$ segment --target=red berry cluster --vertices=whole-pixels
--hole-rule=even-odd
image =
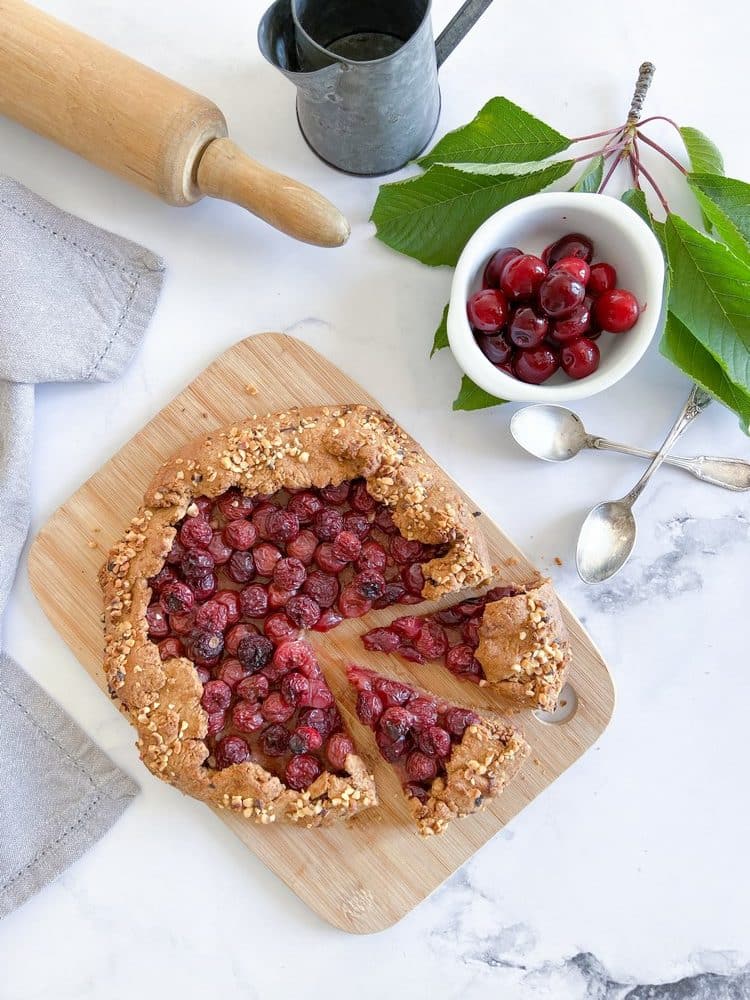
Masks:
[[[446,773],[445,765],[454,745],[462,740],[466,727],[480,721],[476,713],[429,696],[403,683],[351,665],[348,669],[349,680],[358,690],[356,710],[359,720],[374,731],[376,742],[382,756],[400,771],[405,792],[423,802],[427,799],[433,778]]]
[[[248,497],[233,489],[214,499],[198,497],[180,523],[163,568],[148,581],[153,595],[146,612],[149,639],[157,643],[162,659],[189,656],[204,686],[202,704],[208,716],[209,766],[220,768],[254,759],[296,789],[308,787],[325,766],[340,771],[352,745],[311,647],[297,640],[302,630],[328,631],[343,621],[389,605],[419,603],[425,583],[421,564],[443,554],[446,548],[407,539],[398,531],[388,508],[370,496],[362,479],[317,489],[305,489]]]
[[[478,345],[490,362],[508,374],[527,383],[542,384],[560,368],[572,379],[582,379],[598,369],[600,358],[599,347],[595,342],[604,330],[618,335],[632,329],[640,314],[639,302],[630,291],[618,288],[615,268],[607,262],[592,263],[594,249],[592,241],[584,235],[574,233],[563,236],[544,250],[541,257],[524,253],[516,247],[499,249],[489,260],[483,273],[483,288],[471,296],[467,304],[467,314]]]
[[[453,673],[462,679],[478,682],[484,679],[483,669],[474,655],[479,642],[479,631],[486,604],[515,594],[516,590],[510,587],[495,587],[480,597],[466,599],[432,614],[418,617],[408,615],[395,619],[387,627],[372,629],[361,637],[366,650],[397,654],[411,662],[440,661]]]

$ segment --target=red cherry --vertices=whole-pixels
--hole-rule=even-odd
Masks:
[[[557,261],[550,270],[555,272],[564,271],[568,273],[577,280],[586,286],[590,277],[590,269],[588,263],[583,259],[579,257],[564,257]]]
[[[589,263],[593,256],[593,245],[590,239],[584,235],[577,233],[573,233],[565,235],[547,247],[542,254],[542,259],[550,268],[560,260],[567,257],[579,257]]]
[[[483,276],[483,288],[499,288],[503,270],[508,262],[514,257],[522,255],[522,251],[514,247],[510,247],[501,249],[495,252],[486,265]]]
[[[476,330],[487,333],[498,333],[505,324],[508,311],[507,302],[503,293],[497,289],[489,288],[480,291],[471,296],[467,304],[467,313],[470,324]]]
[[[518,351],[514,359],[513,366],[514,375],[520,380],[532,384],[541,384],[551,377],[557,370],[559,366],[559,360],[557,355],[550,347],[543,346],[531,349]]]
[[[597,345],[588,338],[582,337],[564,345],[561,351],[561,360],[562,368],[569,377],[576,380],[584,378],[596,371],[599,365],[600,353]]]
[[[516,301],[529,299],[534,296],[547,275],[547,266],[540,258],[529,254],[523,254],[510,260],[504,269],[501,280],[501,288],[507,298]]]
[[[617,274],[615,269],[612,265],[602,262],[591,266],[589,279],[587,283],[587,293],[593,297],[597,297],[607,291],[616,287],[617,281]]]
[[[613,333],[622,333],[631,329],[637,321],[640,313],[640,308],[637,300],[633,294],[626,290],[614,288],[607,291],[597,298],[594,307],[594,315],[598,323],[603,329]]]
[[[585,300],[585,286],[566,271],[552,271],[544,281],[539,289],[539,303],[542,311],[552,318],[568,315]]]
[[[511,348],[503,336],[499,335],[492,335],[478,334],[474,336],[480,349],[490,362],[497,365],[507,362],[510,358],[512,352]]]
[[[567,316],[554,321],[550,333],[551,340],[559,344],[568,342],[586,334],[590,326],[590,307],[585,300]]]
[[[530,307],[525,306],[517,309],[514,314],[510,324],[508,337],[517,348],[531,348],[539,346],[542,342],[547,332],[548,326],[548,321],[546,317],[540,316]],[[507,357],[500,360],[507,361]]]

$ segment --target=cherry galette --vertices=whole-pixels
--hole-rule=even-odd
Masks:
[[[110,689],[138,729],[140,754],[152,772],[191,795],[265,823],[281,819],[314,826],[350,815],[376,802],[374,781],[353,747],[314,651],[297,637],[327,630],[373,609],[414,603],[482,584],[492,573],[484,540],[468,508],[449,481],[419,447],[387,416],[360,405],[297,410],[250,418],[192,443],[160,468],[127,534],[111,553],[100,577],[105,596],[105,666]]]
[[[372,729],[380,755],[396,769],[419,832],[428,835],[442,832],[451,820],[474,813],[489,799],[499,794],[520,766],[529,749],[522,735],[504,720],[454,705],[404,683],[352,664],[348,669],[349,680],[357,691],[356,713],[360,721]]]

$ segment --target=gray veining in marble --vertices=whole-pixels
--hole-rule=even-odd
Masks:
[[[679,516],[664,522],[658,535],[666,539],[666,550],[650,562],[647,554],[641,554],[613,581],[601,587],[592,587],[586,592],[590,602],[601,612],[614,613],[624,604],[633,605],[655,598],[668,599],[702,588],[702,575],[694,561],[699,557],[712,557],[732,547],[750,545],[750,521],[743,513],[736,511],[714,518]]]

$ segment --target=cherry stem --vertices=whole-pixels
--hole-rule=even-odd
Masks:
[[[639,160],[638,170],[644,176],[658,197],[666,214],[670,214],[670,209],[666,199],[655,180],[652,176]]]
[[[592,152],[587,153],[573,159],[571,162],[575,163],[589,160],[601,155],[604,159],[608,159],[612,154],[622,148],[623,143],[619,143],[613,146],[610,142],[601,148]],[[621,128],[616,131],[623,133]],[[615,137],[619,139],[620,135]]]
[[[639,177],[639,172],[641,167],[640,160],[640,156],[637,143],[637,139],[634,137],[631,151],[630,162],[631,171],[633,179],[634,186],[636,190],[641,190],[641,187]]]
[[[622,131],[623,126],[618,126],[614,128],[577,137],[571,140],[571,145],[580,142],[615,134]]]
[[[619,148],[612,149],[608,155],[619,154],[614,159],[598,190],[598,193],[603,193],[606,187],[617,168],[623,156],[626,143],[622,143]]]
[[[604,155],[606,147],[605,148],[588,153],[575,158],[570,162],[576,163],[592,159],[599,155]]]
[[[681,135],[679,126],[677,124],[674,120],[668,117],[660,115],[654,115],[640,121],[638,125],[642,126],[655,121],[664,121],[671,125]]]
[[[687,175],[688,171],[686,169],[679,161],[660,145],[653,141],[645,135],[639,129],[636,133],[639,139],[658,152],[676,167],[683,175]]]

